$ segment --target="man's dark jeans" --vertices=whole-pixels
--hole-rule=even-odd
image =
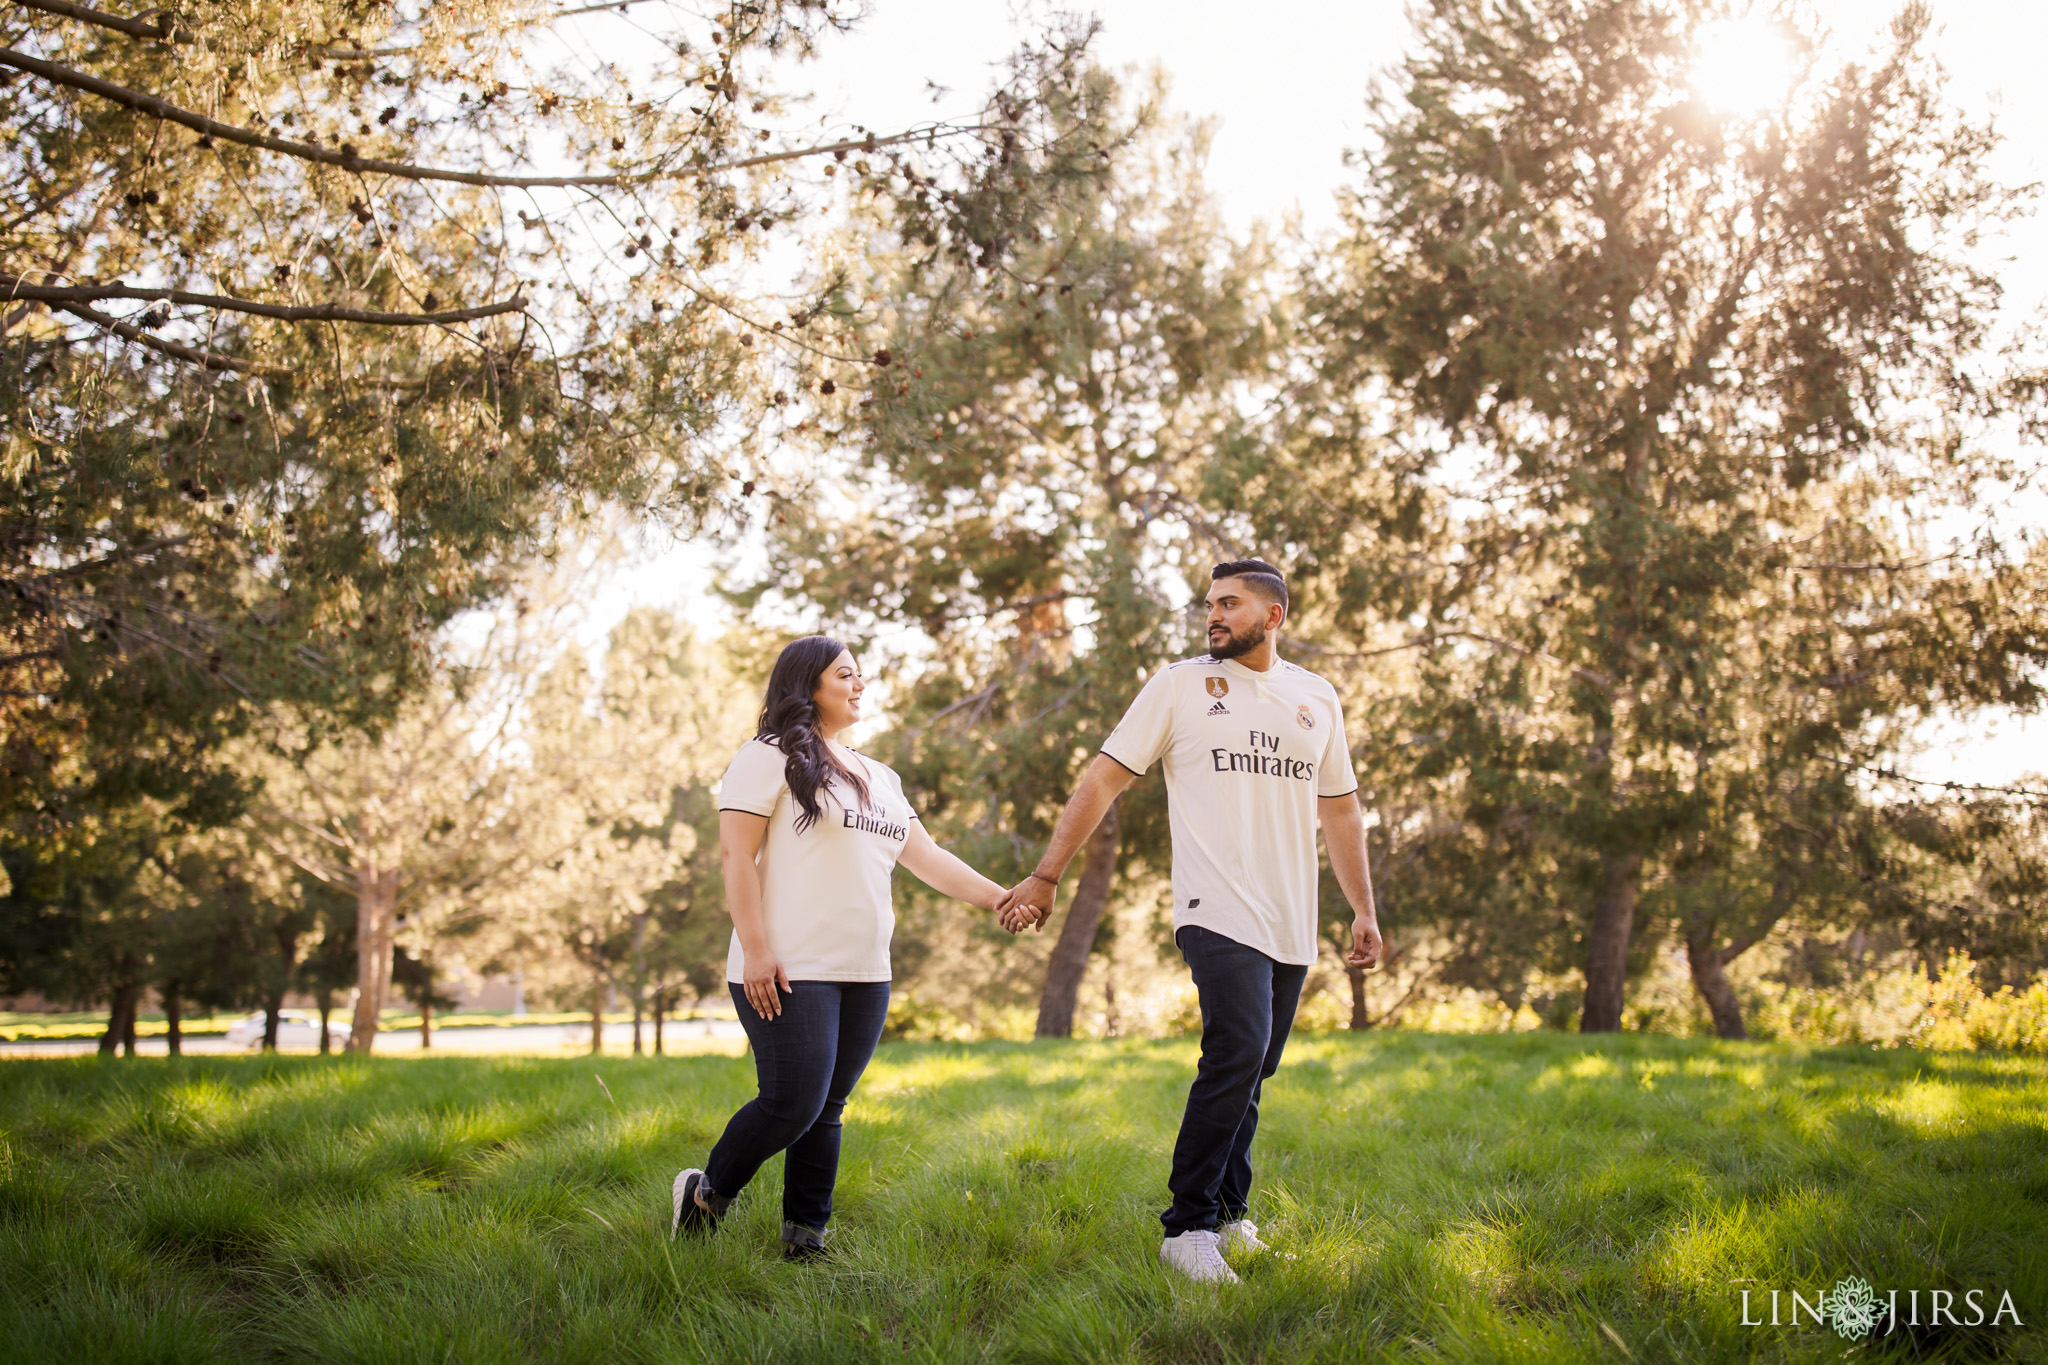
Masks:
[[[889,1001],[890,983],[799,980],[782,997],[782,1013],[773,1020],[762,1019],[736,983],[729,988],[756,1059],[759,1095],[734,1114],[706,1162],[705,1181],[721,1202],[738,1195],[775,1152],[786,1152],[782,1218],[818,1230],[829,1221],[841,1143],[841,1112],[880,1039]]]
[[[1256,1132],[1262,1082],[1277,1070],[1308,968],[1282,964],[1223,935],[1198,926],[1184,926],[1175,937],[1196,983],[1203,1027],[1199,1064],[1175,1147],[1169,1182],[1173,1205],[1160,1217],[1169,1237],[1191,1230],[1210,1230],[1246,1215],[1253,1175],[1248,1153]]]

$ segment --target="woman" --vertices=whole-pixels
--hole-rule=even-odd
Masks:
[[[733,1115],[702,1169],[681,1170],[673,1185],[672,1229],[709,1232],[766,1160],[785,1151],[782,1242],[788,1258],[814,1257],[824,1246],[839,1155],[842,1108],[880,1038],[890,995],[891,875],[898,861],[942,894],[993,910],[1004,890],[934,843],[913,811],[893,770],[837,743],[837,736],[859,720],[863,684],[852,654],[836,640],[814,635],[786,645],[773,668],[756,734],[735,757],[719,787],[720,834],[727,907],[735,925],[727,965],[728,986],[755,1054],[760,1094]]]

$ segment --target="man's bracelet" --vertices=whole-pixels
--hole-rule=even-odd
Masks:
[[[1039,871],[1035,871],[1030,874],[1028,874],[1030,878],[1040,880],[1056,887],[1060,879],[1056,876],[1047,876]]]

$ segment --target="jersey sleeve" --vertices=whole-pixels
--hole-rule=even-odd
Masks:
[[[764,742],[750,740],[737,753],[720,781],[718,789],[718,808],[766,817],[771,815],[785,782],[782,751]]]
[[[1150,678],[1101,747],[1101,752],[1135,774],[1142,774],[1165,753],[1170,743],[1172,718],[1171,685],[1167,670],[1162,669]]]
[[[1323,756],[1318,768],[1317,793],[1319,797],[1333,797],[1346,795],[1358,790],[1359,784],[1351,760],[1341,698],[1333,692],[1331,699],[1331,722]]]
[[[900,775],[893,768],[863,756],[863,760],[873,769],[886,776],[886,780],[894,795],[908,810],[910,821],[921,821],[920,815],[909,798]]]

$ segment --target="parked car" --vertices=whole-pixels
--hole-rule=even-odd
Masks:
[[[277,1043],[280,1048],[318,1048],[320,1027],[318,1012],[286,1008],[280,1012]],[[225,1036],[229,1045],[250,1048],[260,1047],[264,1035],[265,1015],[259,1011],[230,1025]],[[330,1024],[330,1045],[339,1050],[350,1037],[350,1024],[335,1018]]]

